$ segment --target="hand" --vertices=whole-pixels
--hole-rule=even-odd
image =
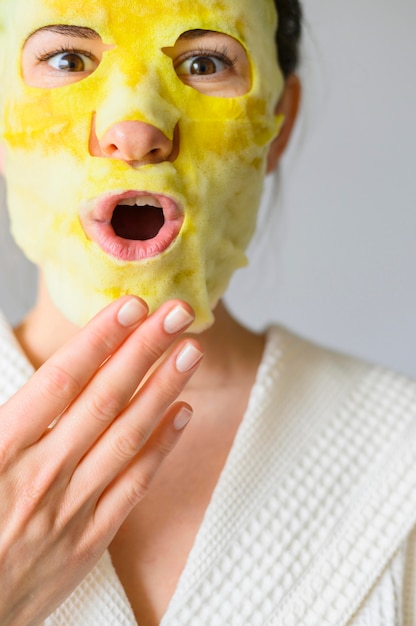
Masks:
[[[149,317],[143,301],[131,297],[125,297],[106,308],[38,370],[25,386],[0,408],[0,623],[4,626],[34,626],[47,617],[72,591],[93,567],[109,544],[125,518],[144,496],[156,471],[179,437],[181,430],[191,415],[191,408],[184,402],[174,402],[196,369],[202,355],[195,341],[178,337],[192,322],[193,316],[190,307],[178,301],[168,302]]]

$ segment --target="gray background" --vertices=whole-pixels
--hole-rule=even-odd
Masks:
[[[305,0],[305,32],[301,77],[304,84],[304,98],[301,118],[292,145],[281,166],[278,179],[268,181],[258,235],[250,248],[251,266],[238,272],[232,282],[227,301],[236,315],[255,329],[276,321],[307,337],[324,344],[416,376],[416,347],[414,270],[416,266],[416,126],[415,119],[416,1],[410,0]],[[6,235],[6,217],[3,210],[0,216],[1,271],[0,276],[0,305],[14,324],[19,320],[34,298],[35,272],[24,262]]]
[[[254,266],[234,279],[231,296],[243,319],[256,320],[255,326],[274,319],[312,339],[416,376],[416,295],[415,280],[416,258],[416,73],[416,0],[305,0],[306,32],[301,76],[305,87],[303,115],[293,144],[281,168],[281,185],[268,257],[260,257],[258,244],[252,247]],[[259,281],[264,282],[265,292],[256,300],[255,290]],[[267,262],[274,268],[272,277],[264,270]]]

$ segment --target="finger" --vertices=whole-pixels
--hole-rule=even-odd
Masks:
[[[109,542],[121,524],[130,512],[142,499],[146,495],[157,472],[163,462],[176,445],[192,417],[193,412],[189,404],[179,403],[170,407],[164,418],[147,442],[139,455],[135,457],[107,488],[98,501],[95,509],[93,526],[95,534],[107,537]]]
[[[184,303],[177,301],[172,301],[165,304],[138,327],[96,374],[89,385],[68,409],[60,422],[49,436],[48,448],[61,449],[68,462],[75,466],[116,417],[122,412],[151,368],[177,339],[178,334],[184,331],[193,321],[194,315],[190,307]],[[168,396],[170,403],[174,400],[182,384],[177,381],[174,392]],[[164,410],[167,406],[165,402],[160,410]]]
[[[188,340],[178,344],[166,361],[162,362],[133,399],[129,406],[112,425],[84,458],[73,474],[71,482],[71,490],[80,501],[80,505],[88,499],[98,499],[104,490],[144,447],[165,414],[196,370],[202,358],[202,353],[197,343]]]
[[[102,364],[125,340],[128,336],[146,316],[148,311],[147,306],[142,300],[131,296],[126,296],[109,305],[94,318],[71,340],[53,355],[15,395],[1,408],[0,415],[3,433],[8,433],[11,446],[19,448],[27,446],[38,440],[50,424],[78,395]]]

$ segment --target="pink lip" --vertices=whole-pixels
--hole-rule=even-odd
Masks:
[[[166,196],[150,192],[130,190],[116,195],[108,195],[97,200],[93,208],[85,212],[81,210],[80,215],[81,224],[88,238],[95,242],[105,253],[120,260],[127,261],[138,261],[157,256],[163,252],[172,244],[179,234],[184,218],[182,210],[174,200]],[[145,196],[155,198],[160,204],[163,210],[164,224],[154,238],[145,240],[137,240],[127,239],[117,236],[111,224],[112,216],[117,205],[121,204],[123,199],[139,198]],[[140,207],[136,208],[140,212]]]

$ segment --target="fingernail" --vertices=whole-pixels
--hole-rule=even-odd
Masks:
[[[182,407],[179,411],[175,418],[173,423],[175,430],[179,431],[183,429],[188,424],[192,417],[193,411],[186,407]]]
[[[169,334],[174,334],[182,330],[188,326],[194,320],[194,316],[189,313],[182,305],[178,305],[167,314],[164,321],[164,330]]]
[[[181,373],[185,373],[192,369],[203,357],[203,353],[199,350],[192,344],[187,344],[179,354],[176,360],[176,366],[177,370]]]
[[[124,304],[121,308],[118,313],[117,318],[120,324],[125,327],[129,327],[132,326],[142,319],[147,313],[147,309],[145,305],[140,301],[136,299],[131,299]]]

